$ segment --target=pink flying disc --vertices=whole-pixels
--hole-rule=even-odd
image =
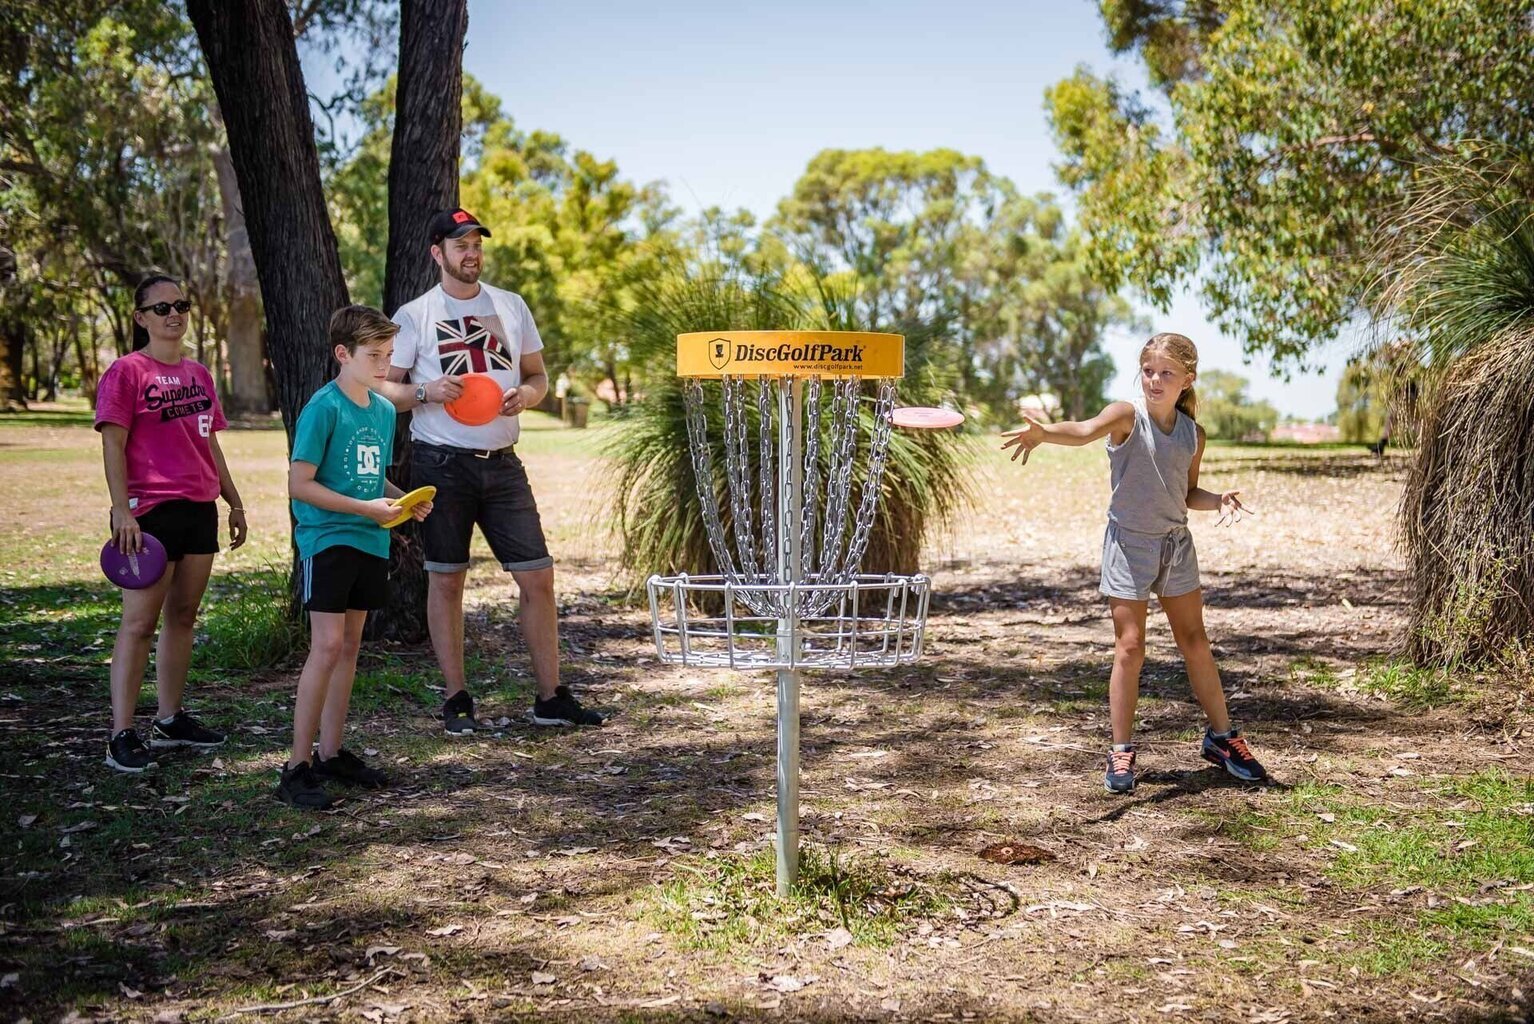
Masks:
[[[954,410],[931,407],[901,407],[893,410],[890,417],[892,424],[903,428],[924,429],[941,429],[955,427],[964,422],[964,415]]]
[[[167,553],[161,542],[151,534],[142,531],[142,550],[136,554],[121,552],[110,539],[103,547],[100,554],[100,565],[108,580],[124,589],[143,589],[153,586],[163,575],[167,562]]]
[[[461,380],[462,392],[458,398],[446,403],[444,408],[450,417],[462,424],[474,426],[486,424],[497,418],[504,400],[504,395],[498,383],[491,376],[481,373],[463,375]]]

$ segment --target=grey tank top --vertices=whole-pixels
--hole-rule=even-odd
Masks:
[[[1197,429],[1193,420],[1179,411],[1171,433],[1164,433],[1149,417],[1142,397],[1132,402],[1135,412],[1134,427],[1128,438],[1120,445],[1107,444],[1111,475],[1111,498],[1107,518],[1121,528],[1137,533],[1162,534],[1186,525],[1188,477],[1192,461],[1197,449]]]

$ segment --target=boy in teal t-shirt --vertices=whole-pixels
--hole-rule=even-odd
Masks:
[[[387,784],[386,776],[340,745],[367,611],[383,607],[387,597],[389,534],[383,525],[399,516],[400,509],[390,501],[404,493],[384,477],[391,460],[395,415],[392,403],[371,391],[371,384],[386,378],[398,327],[376,309],[355,305],[339,309],[330,320],[329,337],[339,369],[335,379],[316,392],[302,410],[295,428],[289,479],[289,491],[302,570],[302,596],[311,624],[311,648],[302,671],[295,703],[293,746],[276,791],[279,799],[296,807],[325,808],[332,804],[322,780],[375,788]],[[414,518],[423,520],[432,507],[429,502],[414,507]],[[320,751],[311,765],[311,748],[318,730]]]

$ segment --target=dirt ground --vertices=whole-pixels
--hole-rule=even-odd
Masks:
[[[1517,751],[1525,714],[1496,694],[1424,703],[1381,696],[1408,593],[1392,530],[1405,463],[1341,449],[1220,448],[1206,459],[1207,486],[1240,489],[1259,514],[1229,530],[1194,521],[1213,640],[1233,710],[1276,780],[1270,787],[1240,786],[1197,758],[1202,719],[1155,606],[1140,709],[1141,785],[1129,798],[1102,791],[1112,630],[1096,586],[1107,472],[1101,452],[1040,452],[1026,468],[982,457],[976,509],[930,542],[924,562],[936,585],[925,658],[907,669],[809,675],[801,710],[807,893],[783,902],[771,896],[775,703],[770,676],[659,665],[644,609],[617,600],[622,572],[592,504],[596,442],[531,444],[527,459],[558,556],[566,678],[586,702],[614,713],[601,730],[534,730],[521,722],[527,667],[514,627],[515,588],[482,561],[472,575],[471,646],[485,657],[483,717],[509,720],[498,737],[444,740],[432,703],[404,684],[354,713],[356,743],[392,771],[397,785],[310,816],[271,801],[295,675],[277,672],[203,684],[197,706],[239,733],[218,756],[189,759],[157,777],[123,781],[100,767],[106,678],[99,654],[47,667],[12,659],[0,686],[5,796],[0,1008],[33,1020],[1072,1021],[1527,1020],[1534,976],[1530,854],[1512,845],[1456,874],[1446,866],[1496,845],[1484,816],[1527,829],[1534,803]],[[279,493],[280,449],[252,433],[233,444],[261,495]],[[0,483],[36,478],[38,430],[0,436]],[[61,430],[50,482],[94,472],[88,431]],[[4,549],[18,553],[81,514],[54,506],[42,523],[5,525]],[[437,684],[428,651],[391,651],[406,677]],[[1495,816],[1475,785],[1526,794]],[[47,559],[1,578],[13,602]],[[1032,863],[996,864],[979,853],[1005,844]]]

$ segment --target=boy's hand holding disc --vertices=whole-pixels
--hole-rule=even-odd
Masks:
[[[427,485],[408,492],[395,499],[388,499],[393,515],[389,520],[381,523],[384,528],[391,529],[403,524],[413,518],[417,521],[423,521],[432,509],[432,500],[436,493],[436,486]]]
[[[400,509],[389,499],[381,497],[364,502],[363,514],[381,526],[388,527],[393,520],[400,516]]]
[[[1021,462],[1025,465],[1032,450],[1044,442],[1042,426],[1036,421],[1028,417],[1023,417],[1023,426],[1016,431],[1003,433],[1003,437],[1007,439],[1002,446],[1003,451],[1009,448],[1015,448],[1010,459],[1015,462],[1021,454]]]

